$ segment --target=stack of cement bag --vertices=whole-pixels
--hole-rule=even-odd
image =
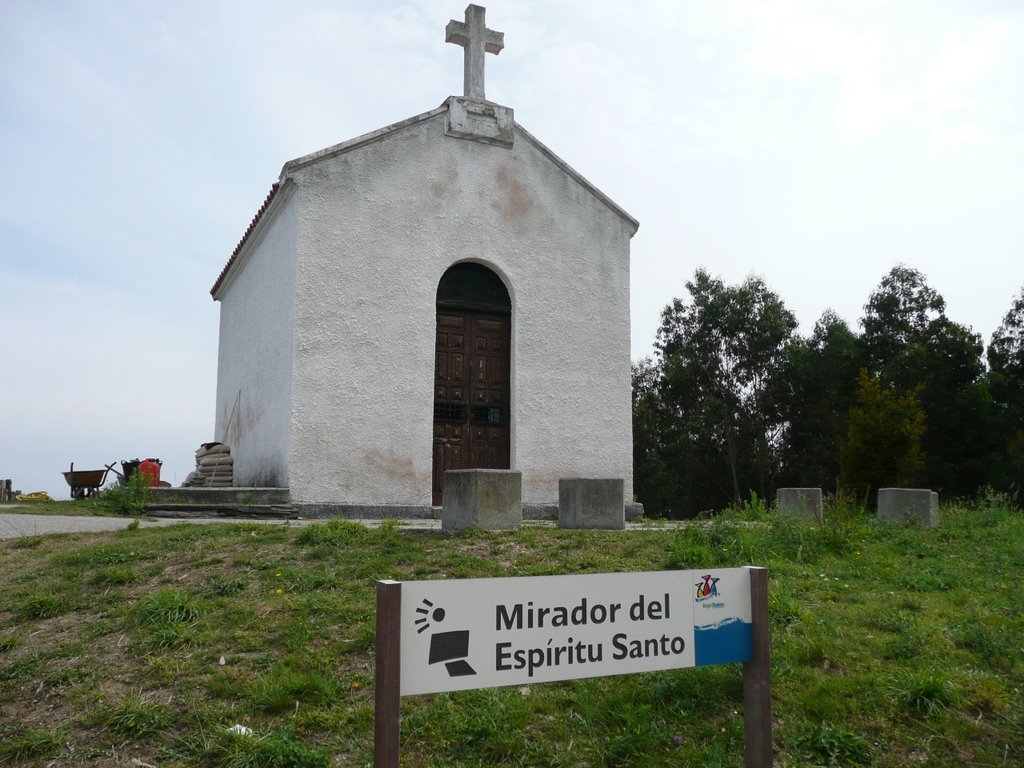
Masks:
[[[182,485],[184,487],[233,487],[233,459],[230,454],[230,446],[217,442],[203,443],[196,452],[196,469],[188,475]]]

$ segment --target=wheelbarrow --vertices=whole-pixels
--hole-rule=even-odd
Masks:
[[[100,488],[104,485],[108,471],[112,468],[107,464],[105,469],[97,470],[74,470],[73,461],[69,471],[62,473],[71,490],[71,498],[75,500],[93,496],[98,493]]]

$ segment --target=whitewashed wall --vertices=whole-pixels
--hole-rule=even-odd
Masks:
[[[292,419],[291,407],[292,347],[295,286],[294,272],[297,231],[296,202],[286,187],[276,193],[281,199],[266,212],[243,249],[218,297],[221,303],[215,439],[230,444],[234,458],[234,485],[239,486],[289,486],[288,460]]]
[[[300,503],[430,505],[431,494],[432,427],[436,289],[441,276],[452,263],[470,259],[488,265],[504,279],[513,300],[511,466],[522,471],[524,503],[557,502],[557,479],[568,476],[623,477],[627,501],[632,493],[629,328],[629,240],[634,227],[549,158],[518,128],[513,149],[444,136],[443,112],[354,147],[288,163],[284,174],[296,182],[297,246],[289,483],[293,500]],[[282,390],[278,370],[262,389],[277,398]],[[272,289],[283,292],[288,281],[281,279]],[[225,395],[239,384],[224,382]]]

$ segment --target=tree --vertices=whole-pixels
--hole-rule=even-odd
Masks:
[[[888,366],[887,379],[895,385],[907,389],[920,386],[920,399],[928,419],[928,429],[922,440],[926,457],[922,478],[928,487],[956,497],[972,495],[989,480],[994,448],[994,413],[981,355],[983,350],[981,337],[970,329],[941,316],[932,321],[920,340],[910,345]]]
[[[668,516],[671,512],[678,481],[672,456],[665,439],[668,434],[660,397],[661,385],[660,372],[649,357],[632,365],[633,458],[634,474],[634,494],[644,503],[647,513],[653,516]]]
[[[870,376],[865,368],[861,370],[855,406],[850,410],[847,438],[841,452],[841,487],[869,501],[872,492],[882,487],[907,485],[914,481],[923,466],[921,438],[925,431],[925,414],[921,406],[917,391],[901,391],[883,386],[879,378]]]
[[[831,310],[827,310],[817,322],[810,337],[797,339],[788,347],[782,380],[784,384],[783,407],[788,423],[783,459],[781,483],[799,487],[821,487],[827,491],[836,491],[840,467],[840,448],[846,438],[848,413],[855,401],[859,374],[863,361],[858,338],[848,325]]]
[[[864,346],[869,370],[877,373],[883,369],[909,345],[919,342],[933,321],[944,315],[945,301],[938,293],[928,286],[924,275],[919,271],[899,264],[885,276],[870,297],[864,309],[862,342]]]
[[[987,355],[990,368],[989,377],[999,431],[999,457],[991,483],[1000,490],[1020,492],[1024,487],[1024,287],[1022,287],[1000,325],[992,335]]]
[[[700,268],[686,285],[691,298],[688,303],[676,298],[663,312],[656,343],[661,377],[661,396],[667,439],[680,454],[679,478],[691,483],[699,477],[699,483],[691,487],[686,513],[692,514],[714,499],[720,505],[741,500],[750,489],[767,496],[777,473],[785,420],[781,417],[778,382],[786,348],[796,328],[796,319],[760,278],[751,277],[738,286],[727,286]]]
[[[861,323],[864,329],[861,341],[868,370],[885,385],[903,390],[917,390],[930,427],[924,437],[925,466],[919,478],[930,488],[952,495],[970,495],[987,481],[995,445],[993,441],[993,412],[981,356],[983,346],[979,335],[945,316],[945,300],[928,285],[924,274],[908,267],[898,266],[889,272],[869,298]]]
[[[1018,395],[1024,395],[1024,286],[1012,303],[1010,310],[1005,314],[1001,324],[992,335],[987,355],[991,370],[1003,376]]]

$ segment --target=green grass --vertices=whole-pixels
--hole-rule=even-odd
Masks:
[[[43,726],[37,727],[30,727],[14,724],[0,725],[0,764],[25,764],[47,758],[59,756],[62,746],[60,734],[51,728]]]
[[[1024,517],[996,501],[943,507],[943,524],[935,531],[876,521],[850,505],[832,504],[824,524],[776,518],[764,503],[756,500],[711,520],[621,533],[573,531],[531,526],[512,532],[404,532],[391,523],[374,530],[342,520],[300,529],[252,525],[177,526],[107,534],[35,537],[0,544],[0,765],[123,765],[132,758],[159,766],[315,766],[372,764],[375,581],[762,565],[769,567],[776,761],[778,766],[1009,766],[1024,762]],[[402,699],[403,766],[742,766],[742,676],[738,664],[704,668]]]
[[[92,516],[122,517],[128,515],[138,514],[142,510],[128,509],[121,505],[124,495],[122,491],[114,491],[112,499],[106,494],[115,487],[111,484],[101,495],[80,500],[56,499],[50,501],[14,502],[0,510],[5,514]]]
[[[45,619],[54,617],[66,612],[70,607],[70,602],[67,595],[36,590],[32,590],[20,595],[13,605],[13,611],[16,617],[24,621],[36,619]]]
[[[118,701],[102,707],[98,710],[98,721],[121,737],[132,739],[155,736],[160,733],[174,722],[174,714],[169,705],[156,701],[140,692],[133,692]]]

